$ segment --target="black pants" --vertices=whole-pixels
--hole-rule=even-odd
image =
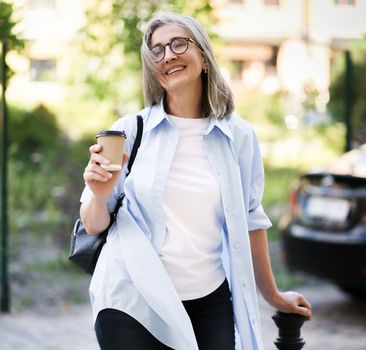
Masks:
[[[197,341],[200,350],[234,350],[235,346],[233,312],[230,291],[226,279],[223,284],[216,290],[207,296],[194,300],[184,301],[183,304],[191,320]],[[98,341],[102,350],[172,350],[160,342],[145,328],[137,321],[127,314],[121,311],[113,309],[104,309],[98,315],[95,325],[95,329]]]

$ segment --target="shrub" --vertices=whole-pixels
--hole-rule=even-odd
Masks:
[[[40,105],[33,110],[29,111],[25,111],[15,107],[10,108],[9,115],[9,140],[10,146],[13,150],[15,156],[19,157],[24,160],[29,159],[35,152],[45,154],[54,153],[60,145],[62,134],[57,125],[56,116],[43,105]]]
[[[44,106],[39,106],[31,111],[25,111],[15,107],[9,108],[9,167],[8,171],[9,183],[9,205],[10,233],[15,234],[24,234],[52,235],[62,243],[67,243],[73,220],[77,214],[79,203],[79,197],[84,184],[82,177],[82,172],[88,159],[88,146],[94,142],[89,136],[77,141],[70,140],[59,128],[56,121],[56,116]]]

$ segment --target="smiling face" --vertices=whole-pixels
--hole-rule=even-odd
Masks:
[[[180,55],[173,53],[170,49],[169,44],[165,48],[165,56],[160,62],[156,63],[158,71],[158,79],[162,87],[166,90],[167,94],[178,93],[184,89],[190,89],[190,91],[196,91],[201,94],[202,88],[202,81],[201,76],[202,70],[205,64],[204,59],[198,46],[194,43],[188,41],[188,47],[187,51]],[[150,47],[153,48],[158,44],[162,44],[163,46],[170,43],[173,39],[178,37],[185,38],[190,38],[191,36],[185,28],[176,24],[166,24],[156,29],[152,35]]]

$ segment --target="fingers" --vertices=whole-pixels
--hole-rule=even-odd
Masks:
[[[98,153],[102,150],[102,146],[98,144],[95,144],[89,147],[90,154],[91,154],[89,162],[84,172],[83,177],[85,182],[88,183],[92,181],[106,182],[113,178],[114,176],[118,177],[122,171],[116,171],[110,172],[104,169],[103,165],[110,165],[110,160]],[[122,165],[123,167],[129,158],[127,153],[123,153]]]
[[[305,299],[306,298],[302,296],[302,299],[299,305],[300,305],[306,308],[311,310],[311,304]]]
[[[93,145],[89,147],[90,154],[91,153],[97,153],[101,151],[102,150],[102,146],[98,144],[93,144]]]
[[[296,306],[294,314],[295,313],[303,316],[308,320],[310,320],[312,316],[312,312],[311,309],[307,308],[303,306]]]
[[[95,145],[90,146],[89,150],[91,154],[90,162],[104,165],[109,165],[110,163],[109,159],[108,159],[100,154],[98,153],[102,150],[102,146],[98,144],[93,144]],[[128,154],[126,153],[123,154],[122,163],[122,167],[125,165],[129,158]]]
[[[309,303],[303,295],[297,292],[289,291],[290,292],[281,293],[283,298],[283,302],[279,308],[279,311],[298,314],[304,316],[308,320],[310,320],[312,316],[311,304]]]
[[[125,153],[123,154],[122,167],[126,164],[127,160],[128,162],[129,157],[127,153]]]
[[[311,305],[302,294],[298,293],[298,299],[296,307],[296,313],[297,313],[306,317],[309,319],[311,318]]]
[[[97,164],[106,165],[110,164],[110,160],[98,153],[102,150],[102,146],[98,144],[93,144],[89,149],[91,155],[90,159],[89,164],[93,163]]]
[[[122,171],[116,171],[110,172],[104,169],[103,165],[110,165],[110,160],[98,153],[102,150],[102,146],[98,144],[95,144],[91,146],[90,145],[89,149],[91,156],[88,164],[84,171],[83,177],[85,182],[90,184],[93,181],[106,182],[115,177],[119,177]],[[127,153],[123,153],[122,165],[123,167],[129,158]]]
[[[104,169],[98,164],[93,162],[89,162],[89,163],[85,169],[83,177],[84,177],[85,182],[96,181],[107,182],[113,176],[111,173]]]
[[[295,308],[294,313],[301,315],[307,318],[307,320],[310,320],[312,315],[311,305],[305,298],[302,294],[298,294],[298,299],[295,305],[294,304]]]
[[[90,154],[91,154],[89,162],[85,169],[83,176],[85,182],[95,181],[99,181],[104,182],[108,181],[112,176],[109,172],[102,168],[100,165],[109,165],[109,160],[98,153],[102,150],[102,145],[95,144],[89,147]]]

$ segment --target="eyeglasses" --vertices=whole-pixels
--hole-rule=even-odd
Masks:
[[[155,63],[158,63],[164,59],[166,51],[166,46],[170,46],[169,47],[171,51],[172,52],[177,55],[181,55],[187,51],[189,42],[193,43],[199,47],[199,46],[196,42],[189,38],[177,37],[175,38],[174,38],[168,43],[164,45],[162,44],[158,44],[151,48],[151,53]]]

